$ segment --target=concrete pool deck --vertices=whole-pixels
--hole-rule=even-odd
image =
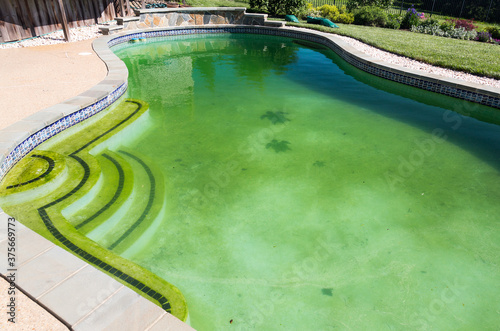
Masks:
[[[107,72],[105,63],[95,54],[92,48],[93,39],[83,41],[61,44],[34,47],[6,49],[0,50],[0,99],[2,103],[0,110],[0,129],[7,127],[43,109],[61,102],[88,90],[105,78]]]

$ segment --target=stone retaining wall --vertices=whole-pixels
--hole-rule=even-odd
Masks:
[[[129,30],[164,27],[202,25],[219,25],[223,24],[246,25],[265,25],[267,15],[263,14],[249,14],[245,12],[245,8],[173,8],[161,10],[156,9],[152,10],[142,10],[136,11],[136,18],[128,21],[123,21],[123,30]]]

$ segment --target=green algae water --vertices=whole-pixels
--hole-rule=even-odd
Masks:
[[[157,199],[152,230],[136,238],[137,248],[121,254],[178,287],[187,299],[191,326],[199,330],[412,330],[497,330],[499,324],[500,234],[500,129],[497,114],[492,109],[386,81],[354,69],[327,48],[286,38],[238,34],[223,34],[156,39],[114,47],[114,51],[129,67],[129,88],[126,96],[150,103],[149,126],[124,144],[129,154],[139,155],[150,167],[161,171],[161,199]],[[148,173],[136,173],[139,184],[147,181]],[[100,242],[99,226],[89,236]]]
[[[154,162],[163,171],[165,183],[165,204],[160,225],[141,250],[128,257],[178,287],[186,297],[192,326],[200,330],[332,330],[336,329],[381,330],[425,329],[496,330],[500,319],[499,289],[500,197],[500,127],[460,114],[495,117],[492,109],[386,81],[354,69],[329,50],[280,37],[232,34],[213,36],[187,36],[117,47],[114,52],[126,63],[130,71],[128,96],[149,102],[153,126],[128,146]]]

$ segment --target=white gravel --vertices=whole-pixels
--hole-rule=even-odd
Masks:
[[[13,48],[31,47],[36,46],[51,45],[56,44],[65,43],[64,34],[62,30],[59,30],[42,36],[15,42],[0,44],[0,49]],[[94,38],[98,37],[102,35],[99,30],[97,24],[92,26],[79,27],[70,29],[70,35],[72,41],[80,41]]]
[[[336,37],[340,38],[353,47],[360,51],[377,59],[406,68],[417,70],[445,77],[449,77],[469,82],[496,87],[496,88],[500,88],[500,80],[489,78],[481,77],[466,73],[443,68],[424,63],[405,57],[396,55],[368,45],[350,37],[336,35]]]
[[[466,73],[438,67],[427,64],[401,56],[396,55],[376,48],[363,43],[355,39],[343,36],[335,35],[339,38],[343,40],[358,50],[371,56],[389,63],[412,69],[445,77],[451,77],[456,79],[479,84],[492,86],[496,88],[500,88],[500,80],[481,77]],[[9,48],[14,48],[27,47],[65,43],[63,32],[64,31],[61,30],[39,37],[12,43],[0,44],[0,49]],[[73,41],[78,41],[95,38],[101,35],[96,24],[92,26],[81,27],[70,29],[70,33]]]

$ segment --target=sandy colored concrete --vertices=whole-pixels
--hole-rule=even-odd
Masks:
[[[4,279],[0,277],[0,317],[0,330],[46,330],[57,331],[68,330],[68,328],[53,316],[17,289],[15,297],[16,309],[16,313],[15,324],[8,322],[7,308],[6,306],[7,302],[10,298],[8,295],[9,283]]]
[[[107,72],[105,64],[101,61],[93,51],[91,46],[93,39],[76,42],[43,46],[24,48],[0,49],[0,130],[40,110],[58,103],[75,96],[94,86],[105,78]]]
[[[106,77],[107,70],[105,65],[92,50],[92,39],[78,42],[25,48],[0,49],[0,130],[40,110],[58,103],[75,96],[94,86]],[[6,306],[8,283],[0,277],[0,330],[68,330],[65,326],[41,307],[19,291],[16,291],[16,324],[8,323]]]

